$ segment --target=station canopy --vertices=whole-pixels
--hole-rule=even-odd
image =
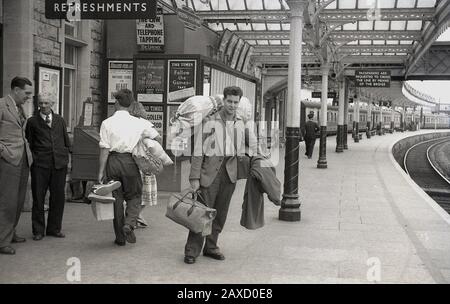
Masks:
[[[415,63],[422,54],[422,48],[435,40],[449,25],[448,20],[442,20],[438,18],[447,16],[450,5],[449,0],[307,0],[308,5],[304,12],[304,22],[302,56],[302,66],[319,66],[324,62],[330,63],[335,71],[351,70],[365,68],[384,68],[392,70],[394,76],[404,77],[408,72],[409,66]],[[186,6],[193,10],[206,26],[220,34],[228,28],[255,48],[252,60],[264,68],[286,68],[288,62],[290,37],[289,1],[281,0],[159,0],[166,7],[178,8]]]

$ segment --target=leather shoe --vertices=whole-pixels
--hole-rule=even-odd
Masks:
[[[194,264],[196,262],[196,258],[191,256],[185,256],[184,258],[184,262],[187,264]]]
[[[0,254],[5,254],[14,255],[15,253],[15,249],[10,246],[6,246],[4,247],[0,247]]]
[[[38,241],[43,239],[44,235],[40,234],[37,234],[33,236],[33,240]]]
[[[121,246],[125,246],[126,244],[126,242],[124,241],[120,241],[116,239],[114,242],[116,245]]]
[[[14,235],[11,242],[14,243],[21,243],[26,241],[26,239],[22,237],[20,237],[16,235]]]
[[[218,252],[203,252],[203,255],[209,257],[210,257],[217,260],[225,260],[225,256],[221,253],[217,251]]]
[[[129,225],[124,225],[122,229],[124,234],[125,234],[126,241],[129,243],[136,243],[136,239],[135,235],[133,231],[133,228]]]
[[[63,233],[59,232],[53,232],[51,233],[46,233],[47,236],[51,236],[59,238],[65,238],[65,235]]]

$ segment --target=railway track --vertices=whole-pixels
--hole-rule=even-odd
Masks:
[[[404,168],[408,175],[432,198],[448,213],[450,214],[450,180],[440,172],[436,165],[431,161],[429,153],[431,149],[440,145],[446,145],[450,152],[450,137],[435,139],[419,143],[411,147],[406,153],[404,157]]]

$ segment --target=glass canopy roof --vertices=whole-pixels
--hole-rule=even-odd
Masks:
[[[339,57],[350,57],[354,59],[358,57],[376,56],[375,62],[381,56],[390,56],[402,62],[412,53],[422,38],[423,34],[433,19],[437,5],[441,0],[319,0],[310,2],[315,3],[323,33],[328,32],[328,40],[335,46],[339,48]],[[255,56],[262,56],[262,62],[284,55],[286,62],[289,51],[289,20],[288,16],[289,8],[288,2],[284,0],[159,0],[173,7],[181,7],[186,6],[192,9],[202,18],[204,23],[213,30],[221,34],[226,28],[234,32],[253,46]],[[368,20],[368,11],[375,7],[375,3],[381,11],[381,16],[375,20]],[[309,52],[306,45],[303,55]],[[309,41],[306,34],[303,41]]]

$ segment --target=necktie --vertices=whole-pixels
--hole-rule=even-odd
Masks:
[[[19,115],[20,120],[22,125],[23,125],[26,119],[26,117],[22,107],[21,106],[17,106],[17,108]]]
[[[46,124],[50,126],[51,125],[51,121],[49,115],[50,114],[46,114],[45,122],[48,123]]]

